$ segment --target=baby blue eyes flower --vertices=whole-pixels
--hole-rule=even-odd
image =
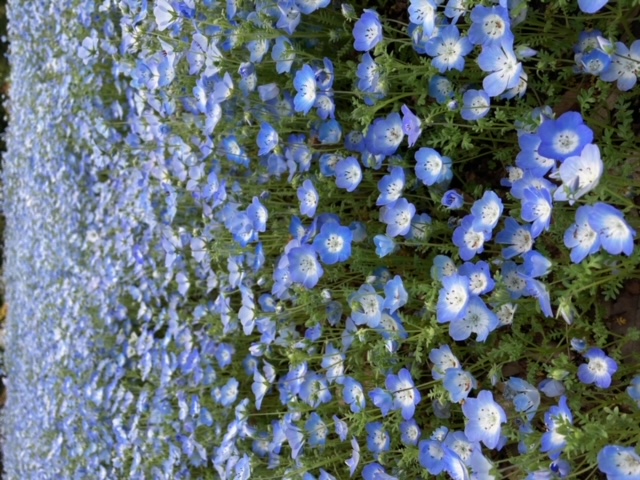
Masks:
[[[395,241],[391,238],[386,235],[376,235],[374,238],[374,243],[376,247],[376,253],[378,257],[382,258],[390,254],[395,250],[396,246]]]
[[[422,133],[421,126],[421,120],[404,104],[401,108],[403,114],[402,121],[402,126],[403,132],[408,138],[408,143],[409,147],[413,147]]]
[[[351,231],[348,227],[342,226],[334,222],[329,222],[322,226],[320,234],[316,236],[313,242],[313,246],[320,257],[321,261],[329,266],[339,262],[343,262],[350,258],[351,254],[351,244],[353,236]]]
[[[430,38],[433,33],[435,28],[436,12],[437,6],[434,0],[411,0],[410,5],[408,10],[411,23],[421,26],[425,34]]]
[[[483,81],[483,87],[485,92],[491,97],[495,97],[510,89],[517,87],[520,82],[520,77],[524,74],[522,65],[517,59],[511,47],[503,45],[498,45],[494,46],[485,46],[478,58],[478,64],[483,71],[490,73]]]
[[[468,398],[462,406],[463,413],[467,420],[464,432],[468,439],[473,442],[480,441],[486,446],[491,449],[495,449],[500,441],[501,431],[501,424],[507,421],[506,415],[502,407],[494,401],[492,393],[486,390],[481,390],[476,398]]]
[[[466,308],[470,298],[469,285],[469,279],[464,276],[455,274],[441,278],[443,287],[440,291],[437,306],[437,318],[439,323],[445,323],[458,320],[462,315]]]
[[[476,295],[472,295],[469,300],[463,312],[459,318],[450,322],[449,327],[449,332],[452,339],[459,341],[468,339],[472,333],[476,333],[478,342],[484,342],[490,333],[498,327],[499,322],[495,314],[489,309],[481,298]]]
[[[350,410],[354,413],[358,413],[364,409],[366,405],[366,399],[362,385],[351,377],[346,377],[342,383],[342,390],[343,400],[350,406]]]
[[[359,20],[355,23],[353,31],[353,36],[355,40],[354,44],[354,48],[356,51],[365,52],[372,49],[383,39],[382,30],[382,26],[379,19],[379,15],[375,11],[371,10],[365,9],[363,14]]]
[[[388,205],[381,208],[380,220],[387,225],[386,231],[386,235],[392,238],[398,236],[405,236],[409,231],[411,227],[411,222],[416,210],[414,205],[403,198],[400,199]]]
[[[637,81],[638,69],[638,64],[640,61],[640,40],[636,40],[632,44],[629,49],[621,42],[616,43],[615,51],[612,57],[611,63],[604,69],[600,76],[602,80],[610,82],[617,81],[618,90],[627,91],[632,89],[635,85]]]
[[[538,150],[539,154],[545,157],[557,160],[562,161],[571,156],[580,155],[584,147],[592,142],[593,138],[593,132],[584,122],[580,113],[576,112],[566,112],[556,120],[547,119],[539,128],[537,133],[541,140]]]
[[[594,384],[600,388],[608,388],[611,384],[611,376],[617,371],[618,367],[616,362],[605,354],[601,349],[595,348],[591,348],[584,356],[589,362],[581,365],[578,369],[578,377],[581,382],[587,384]]]
[[[437,103],[442,105],[450,102],[454,95],[453,85],[450,80],[445,77],[439,76],[434,76],[429,83],[429,95],[435,99]]]
[[[475,90],[471,89],[466,91],[463,96],[463,106],[461,110],[461,115],[463,119],[470,121],[474,121],[484,117],[490,112],[490,97],[484,90]]]
[[[335,167],[336,185],[340,188],[344,188],[348,192],[353,192],[361,182],[362,178],[362,170],[358,160],[354,157],[347,157],[337,163]]]
[[[509,13],[506,8],[501,6],[489,7],[478,5],[471,12],[471,16],[472,24],[469,30],[469,39],[474,45],[493,46],[504,46],[508,48],[513,44],[514,36],[510,29],[510,22]]]
[[[383,424],[380,422],[367,423],[366,430],[368,434],[367,441],[367,445],[369,450],[373,455],[375,459],[378,459],[379,454],[389,450],[390,448],[390,443],[391,439],[389,433],[384,428]]]
[[[378,184],[378,190],[381,192],[375,204],[379,206],[384,206],[392,203],[399,199],[402,194],[405,184],[405,177],[404,170],[400,167],[393,167],[389,175],[385,175]]]
[[[477,382],[471,373],[457,367],[453,367],[446,370],[443,381],[443,385],[449,393],[452,402],[459,403],[464,400],[467,399],[472,389],[477,388]]]
[[[407,369],[404,368],[399,371],[397,376],[390,374],[387,378],[385,384],[386,388],[393,394],[393,398],[394,408],[402,411],[402,417],[406,420],[411,419],[415,412],[415,407],[421,400],[421,396],[414,383],[410,373]]]
[[[455,25],[450,25],[440,29],[438,36],[433,38],[427,42],[425,49],[427,54],[432,57],[432,65],[441,73],[451,70],[456,70],[460,71],[464,70],[465,62],[465,56],[470,53],[473,48],[472,44],[467,37],[460,37],[460,33],[458,29]]]
[[[521,215],[522,219],[528,222],[533,222],[531,226],[531,235],[536,238],[544,231],[548,230],[550,226],[552,203],[551,193],[545,188],[540,189],[532,188],[528,188],[524,190],[524,196],[522,200],[522,210]]]
[[[621,480],[626,479],[631,480],[640,478],[640,457],[633,447],[626,447],[615,445],[607,445],[598,453],[598,466],[601,471],[607,475],[607,480]]]
[[[530,225],[520,225],[516,220],[511,217],[508,217],[505,222],[505,229],[499,232],[495,238],[496,243],[500,244],[511,245],[501,251],[503,258],[508,259],[515,257],[513,256],[521,255],[531,250],[533,246],[533,238]]]
[[[270,124],[265,122],[262,125],[257,137],[257,145],[259,149],[258,155],[265,155],[274,150],[277,145],[278,145],[279,139],[278,133],[276,131]]]
[[[434,364],[431,371],[432,375],[435,380],[445,379],[446,373],[449,369],[455,369],[460,367],[460,363],[456,356],[452,352],[448,345],[442,345],[440,348],[432,349],[429,355],[430,360]]]
[[[415,170],[416,175],[425,185],[430,186],[437,184],[444,183],[447,179],[451,163],[451,158],[441,156],[438,152],[431,148],[422,147],[416,152],[414,157],[416,161]]]
[[[594,205],[589,215],[588,220],[591,227],[598,235],[602,248],[609,253],[615,255],[622,253],[630,257],[633,252],[634,246],[634,239],[636,232],[625,222],[623,214],[618,210],[610,205],[599,202]]]
[[[283,36],[277,38],[271,52],[272,59],[276,62],[276,69],[277,73],[289,73],[294,60],[295,60],[295,54],[293,51],[293,47],[290,41],[287,37]]]
[[[541,452],[548,453],[551,460],[558,460],[567,443],[565,435],[558,432],[557,428],[565,424],[573,425],[573,416],[568,406],[566,396],[561,396],[558,406],[551,407],[545,415],[545,424],[548,431],[543,434],[541,441]]]
[[[316,210],[319,200],[319,196],[312,182],[308,179],[303,182],[303,184],[297,191],[297,195],[300,202],[300,210],[301,214],[312,218],[315,216]]]
[[[565,232],[564,239],[564,243],[566,247],[571,249],[570,257],[573,263],[580,263],[589,255],[596,253],[600,249],[601,243],[597,232],[590,225],[589,220],[593,207],[585,205],[578,208],[576,215],[576,222]]]
[[[400,276],[396,275],[393,279],[388,281],[384,287],[385,299],[383,306],[386,309],[392,314],[407,303],[408,298],[408,294],[404,287],[402,279]]]
[[[376,155],[380,154],[388,156],[395,154],[404,137],[403,125],[401,117],[398,113],[393,113],[383,119],[381,118],[376,119],[368,131],[365,139],[366,147],[372,154]]]
[[[324,272],[320,263],[318,262],[316,253],[312,246],[308,245],[292,248],[287,256],[289,263],[289,269],[291,281],[302,284],[308,289],[315,287]]]
[[[471,209],[471,212],[474,217],[473,228],[477,230],[487,230],[492,231],[498,223],[503,211],[503,205],[502,201],[495,192],[489,190],[484,193],[482,198],[474,203]]]
[[[294,86],[297,93],[294,99],[294,107],[296,112],[301,112],[306,116],[314,104],[316,99],[316,84],[315,73],[309,64],[305,64],[296,74],[294,80]]]
[[[608,2],[608,0],[578,0],[578,5],[581,11],[585,13],[591,14],[595,13],[605,6]]]
[[[640,376],[637,376],[632,379],[630,386],[626,390],[627,394],[633,399],[640,409]]]
[[[491,232],[481,227],[475,227],[476,220],[473,215],[468,215],[463,218],[461,225],[455,229],[452,239],[454,244],[460,249],[459,253],[461,259],[467,261],[472,259],[475,255],[484,251],[484,243],[491,239]]]
[[[403,422],[400,426],[401,437],[401,441],[404,445],[409,446],[417,446],[422,432],[415,419],[411,419]]]
[[[449,190],[444,193],[442,198],[441,203],[444,207],[450,210],[456,210],[462,208],[464,204],[464,197],[458,191],[454,190]]]

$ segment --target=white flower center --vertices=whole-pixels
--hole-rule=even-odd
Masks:
[[[499,15],[495,14],[489,14],[484,20],[482,27],[483,31],[487,36],[493,40],[501,38],[505,34],[506,28],[505,22]]]
[[[577,133],[571,130],[563,130],[555,136],[553,143],[555,150],[560,153],[564,155],[574,152],[579,145],[580,139]]]

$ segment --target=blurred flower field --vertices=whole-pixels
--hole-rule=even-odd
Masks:
[[[2,414],[3,459],[6,479],[427,479],[640,479],[640,256],[636,234],[640,226],[640,3],[636,0],[422,0],[345,3],[327,0],[33,0],[11,0],[8,7],[11,74],[7,151],[3,160],[5,244],[7,402]]]

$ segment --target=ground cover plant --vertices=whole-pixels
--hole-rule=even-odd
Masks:
[[[345,479],[442,478],[465,479],[640,478],[640,397],[638,275],[639,130],[640,6],[636,1],[412,1],[351,4],[325,0],[237,1],[54,0],[10,3],[11,118],[4,169],[8,319],[6,356],[8,399],[3,416],[4,459],[7,478],[104,479]]]

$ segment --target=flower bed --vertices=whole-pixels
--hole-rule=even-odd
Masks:
[[[621,307],[637,296],[639,167],[637,76],[640,72],[640,8],[632,1],[476,2],[417,0],[356,6],[326,0],[265,2],[61,0],[10,4],[12,81],[11,116],[5,172],[8,324],[7,345],[8,399],[4,417],[4,458],[8,478],[234,478],[457,478],[637,478],[640,474],[640,391],[636,351],[640,337],[638,309]]]

